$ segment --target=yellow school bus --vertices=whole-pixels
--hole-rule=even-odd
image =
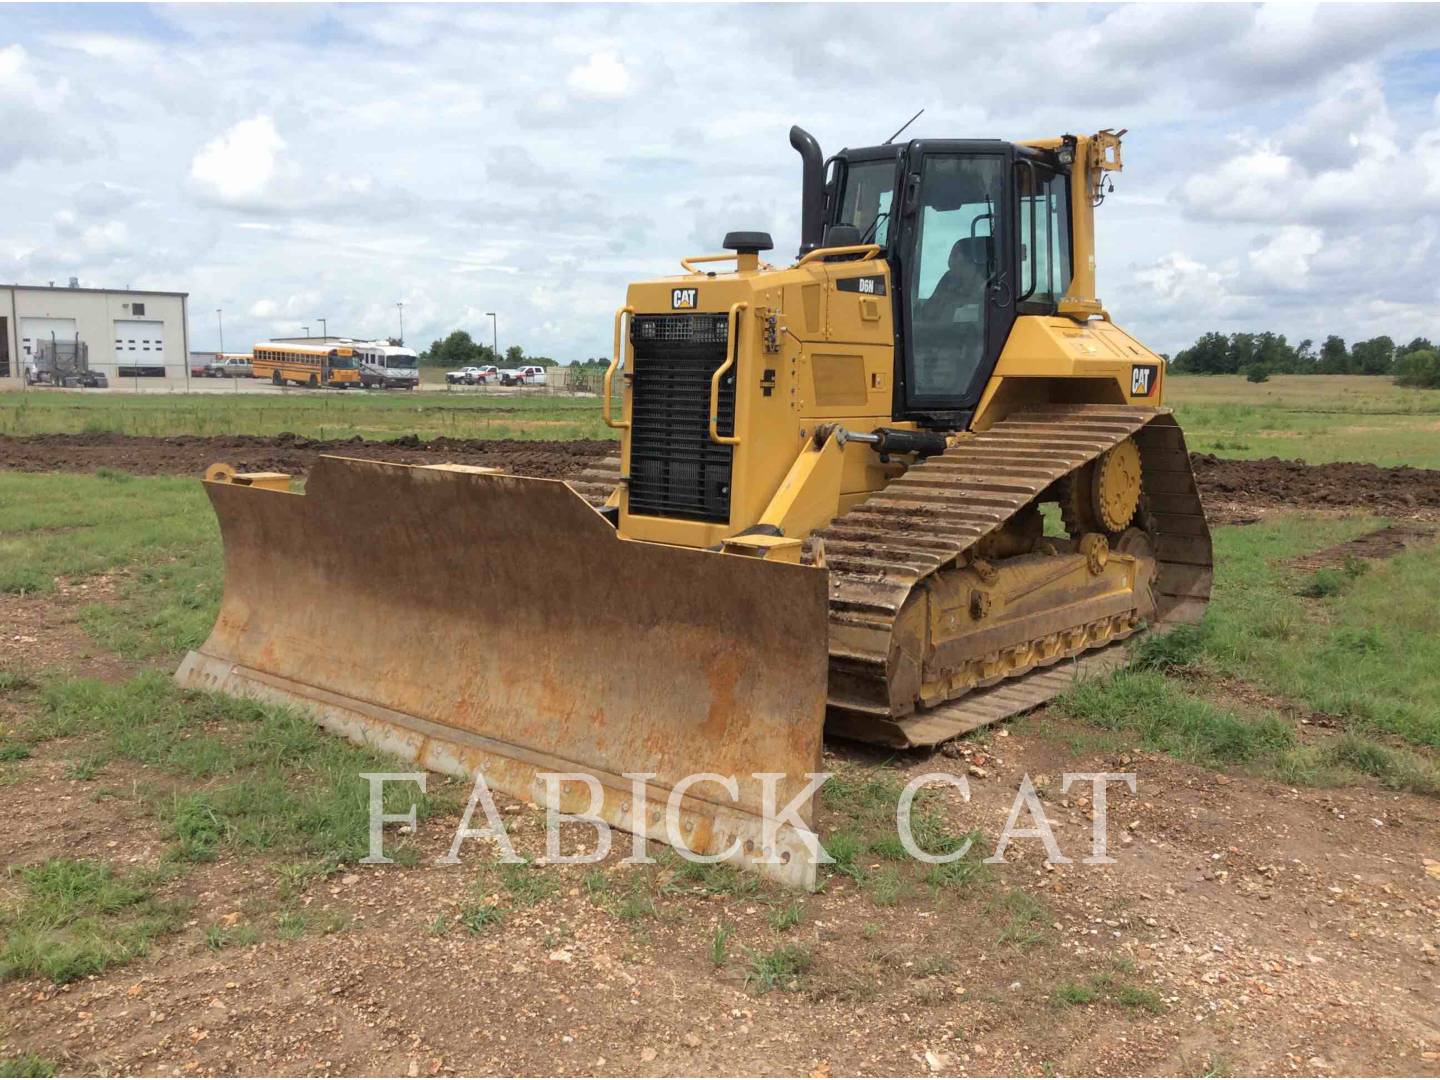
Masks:
[[[261,342],[252,347],[252,368],[255,379],[269,379],[276,387],[292,383],[312,387],[361,387],[361,378],[352,347],[348,345],[319,345]]]

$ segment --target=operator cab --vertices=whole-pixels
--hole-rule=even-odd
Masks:
[[[996,140],[913,140],[906,144],[842,150],[828,161],[819,210],[824,227],[807,233],[802,250],[859,243],[880,244],[891,269],[896,333],[895,418],[949,429],[966,426],[1018,315],[1054,315],[1072,275],[1069,176],[1060,154]]]

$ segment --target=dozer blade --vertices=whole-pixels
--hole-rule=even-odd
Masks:
[[[544,805],[542,773],[586,773],[602,786],[601,818],[615,827],[707,854],[730,852],[730,860],[792,885],[814,886],[814,861],[803,830],[781,826],[766,851],[761,773],[775,774],[771,808],[786,806],[819,767],[827,672],[827,576],[820,569],[624,540],[564,482],[323,456],[301,494],[221,479],[205,482],[221,527],[225,559],[224,595],[217,623],[203,646],[187,656],[176,676],[180,684],[301,706],[328,728],[436,771],[470,777],[479,769],[490,787]],[[738,800],[708,779],[687,788],[673,835],[667,827],[666,802],[681,779],[701,772],[736,778]],[[572,781],[560,789],[559,811],[587,812],[590,788]]]

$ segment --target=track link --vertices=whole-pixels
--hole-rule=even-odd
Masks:
[[[1054,484],[1130,436],[1142,451],[1142,499],[1139,523],[1151,537],[1157,564],[1155,584],[1156,619],[1161,625],[1198,620],[1208,601],[1212,577],[1211,540],[1182,435],[1168,409],[1089,405],[1053,405],[1024,410],[922,463],[818,533],[830,575],[831,671],[830,728],[838,734],[898,746],[930,745],[1038,705],[1068,685],[1076,660],[1127,635],[1131,628],[1121,621],[1078,628],[1079,640],[1053,641],[1053,635],[1008,651],[994,660],[1003,673],[990,686],[906,716],[894,716],[889,706],[895,626],[905,602],[932,574],[962,564],[968,552]]]

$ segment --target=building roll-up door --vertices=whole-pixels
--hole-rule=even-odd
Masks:
[[[118,375],[122,377],[165,377],[164,323],[158,320],[114,320],[115,357]]]
[[[75,319],[57,318],[22,317],[19,321],[21,362],[28,364],[33,360],[37,346],[41,340],[50,340],[52,336],[59,342],[74,342],[77,332]]]

